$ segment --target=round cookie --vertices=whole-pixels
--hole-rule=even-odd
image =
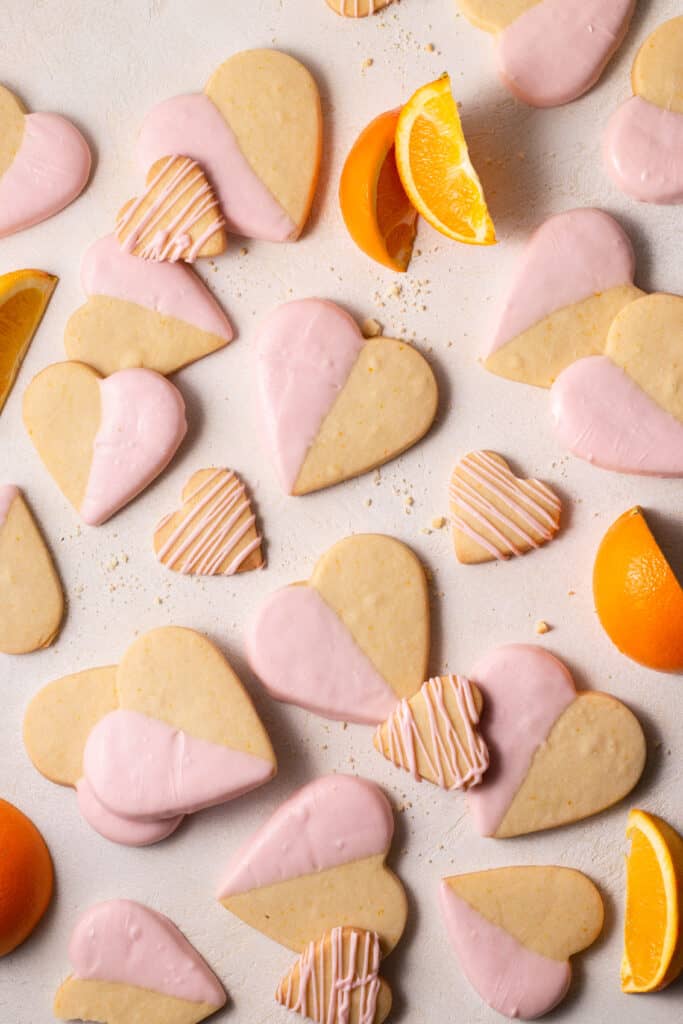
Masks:
[[[326,0],[329,7],[337,13],[345,17],[356,18],[362,18],[377,13],[392,3],[392,0]]]

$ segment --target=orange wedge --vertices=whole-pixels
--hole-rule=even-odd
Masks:
[[[409,264],[416,232],[417,211],[412,206],[401,183],[396,166],[395,151],[395,133],[400,111],[396,110],[381,114],[365,128],[354,144],[347,158],[341,175],[339,195],[342,214],[347,228],[352,238],[362,251],[378,262],[397,272],[404,272]]]
[[[399,175],[409,199],[418,211],[436,230],[454,240],[470,244],[489,245],[496,242],[494,225],[489,214],[480,180],[471,162],[458,111],[452,94],[449,76],[445,75],[434,82],[419,89],[400,112],[396,132],[396,157]]]
[[[23,942],[34,929],[46,910],[52,896],[53,886],[53,868],[49,852],[42,836],[33,823],[15,806],[0,798],[0,958],[10,952]]]
[[[598,549],[593,571],[593,588],[596,610],[603,627],[614,644],[628,657],[648,667],[664,671],[679,671],[683,669],[683,589],[651,532],[641,509],[637,506],[625,513],[609,528]]]
[[[14,382],[29,345],[44,313],[58,279],[50,274],[39,270],[28,269],[11,272],[0,276],[0,407],[1,411]]]
[[[621,970],[622,991],[629,993],[655,992],[673,982],[683,970],[682,914],[683,910],[683,838],[662,819],[639,810],[631,810],[627,825],[627,836],[632,842],[627,861],[627,880],[624,949]]]

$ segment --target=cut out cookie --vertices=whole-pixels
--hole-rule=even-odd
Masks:
[[[94,905],[81,916],[74,929],[69,944],[69,957],[73,972],[56,992],[53,1012],[59,1020],[89,1020],[112,1024],[129,1024],[133,1021],[143,1021],[147,1024],[197,1024],[225,1005],[227,996],[220,982],[197,951],[169,919],[141,904],[128,900],[113,900]]]
[[[601,210],[586,208],[568,211],[549,218],[534,232],[524,250],[484,364],[487,370],[507,379],[549,388],[561,371],[581,357],[604,352],[609,327],[620,309],[644,294],[633,285],[635,257],[630,240],[618,223]]]
[[[310,298],[284,304],[273,311],[260,325],[256,341],[258,384],[265,433],[282,486],[288,494],[303,495],[369,471],[407,450],[427,433],[435,417],[438,397],[435,378],[425,359],[408,343],[379,337],[364,339],[354,320],[334,303]]]
[[[319,1024],[381,1024],[388,1017],[392,1002],[391,990],[386,982],[379,977],[380,947],[377,934],[347,927],[337,927],[309,945],[294,966],[280,982],[274,998],[279,1004]]]
[[[600,467],[623,473],[669,477],[683,476],[683,297],[653,293],[628,305],[616,317],[609,331],[605,355],[582,359],[566,369],[558,378],[551,391],[552,417],[556,435],[561,444],[577,456]]]
[[[154,535],[154,548],[159,560],[170,569],[184,574],[203,575],[231,575],[261,568],[264,564],[261,548],[261,538],[257,533],[256,520],[247,495],[245,486],[236,474],[226,469],[204,469],[194,473],[184,488],[182,494],[183,507],[180,511],[167,515],[159,524]]]
[[[64,495],[88,525],[101,525],[151,483],[168,465],[184,437],[187,429],[184,401],[176,387],[157,373],[144,369],[122,370],[106,378],[78,361],[52,364],[32,379],[24,395],[23,412],[25,427],[41,459]]]
[[[349,926],[378,934],[385,955],[396,945],[404,929],[407,913],[406,897],[400,881],[384,864],[394,832],[393,810],[383,792],[371,781],[347,775],[329,775],[310,783],[293,794],[231,859],[219,889],[218,899],[227,910],[281,944],[300,953],[332,928]]]
[[[53,561],[38,527],[19,489],[13,485],[0,484],[0,652],[7,654],[23,654],[50,646],[59,632],[64,612],[64,600],[62,588]]]
[[[18,98],[0,84],[0,239],[40,222],[59,212],[79,195],[87,183],[91,165],[91,154],[85,139],[71,122],[59,115],[48,113],[27,113]]]
[[[138,161],[146,172],[158,160],[174,152],[197,160],[203,168],[220,201],[229,231],[239,235],[279,242],[297,239],[307,219],[316,186],[322,146],[322,117],[318,89],[310,73],[300,62],[276,50],[261,49],[237,53],[215,71],[202,94],[184,95],[163,102],[152,109],[143,122],[137,149]]]
[[[389,717],[399,700],[417,693],[425,678],[430,644],[429,602],[425,572],[415,555],[404,544],[383,535],[356,535],[337,542],[319,560],[308,583],[289,586],[273,593],[262,605],[246,633],[248,663],[272,696],[334,719],[376,724]]]
[[[465,976],[484,1001],[496,1011],[509,1018],[534,1019],[552,1010],[566,996],[571,980],[570,957],[591,945],[601,933],[604,917],[603,902],[595,885],[579,871],[562,867],[534,867],[523,866],[489,870],[446,878],[441,882],[440,903],[449,939]]]
[[[683,203],[683,15],[661,25],[648,37],[635,58],[631,78],[634,96],[619,107],[609,121],[605,138],[604,155],[607,171],[618,188],[636,200],[653,203]]]
[[[362,18],[380,11],[392,3],[392,0],[326,0],[327,4],[337,13],[345,17],[356,18]]]
[[[70,318],[65,328],[65,347],[69,359],[86,363],[106,377],[123,369],[143,367],[167,375],[227,345],[233,338],[232,326],[213,296],[197,275],[186,265],[142,260],[121,250],[114,236],[106,236],[93,244],[85,252],[81,267],[81,282],[88,299]]]
[[[628,708],[610,695],[593,691],[577,693],[570,673],[558,659],[540,647],[513,644],[495,649],[477,663],[469,675],[483,694],[485,708],[482,725],[492,763],[481,785],[471,788],[466,795],[476,828],[482,835],[507,838],[571,823],[604,810],[625,797],[636,784],[644,768],[646,754],[645,739],[638,720]]]
[[[563,0],[458,0],[459,8],[473,24],[497,35],[497,60],[499,73],[506,87],[520,100],[534,107],[551,107],[568,103],[586,93],[599,79],[604,69],[626,35],[635,6],[635,0],[575,0],[570,5]]]

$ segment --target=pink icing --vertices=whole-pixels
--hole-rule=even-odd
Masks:
[[[563,446],[579,457],[602,468],[624,473],[669,477],[683,476],[683,423],[664,410],[631,379],[627,373],[605,356],[594,356],[579,360],[560,373],[551,390],[551,412],[556,436]]]
[[[501,33],[498,43],[498,67],[504,82],[510,91],[524,102],[537,107],[557,106],[578,98],[596,83],[610,58],[620,44],[627,30],[635,5],[635,0],[560,0],[543,0],[519,16]]]
[[[209,97],[204,94],[176,96],[155,106],[145,117],[137,145],[137,158],[145,172],[159,159],[175,154],[191,157],[201,164],[218,196],[229,229],[234,233],[248,237],[284,243],[297,234],[297,227],[253,170],[241,150],[233,131]]]
[[[258,888],[336,867],[344,864],[387,852],[392,840],[394,825],[392,809],[382,790],[371,781],[343,774],[323,776],[295,792],[247,842],[236,854],[229,863],[219,889],[218,900]]]
[[[638,96],[634,96],[619,107],[610,118],[605,136],[604,155],[607,170],[614,183],[625,193],[639,201],[662,204],[683,202],[683,114],[662,108]]]
[[[141,904],[128,900],[113,900],[93,905],[78,920],[69,942],[69,956],[75,977],[84,980],[98,980],[135,986],[187,1001],[208,1004],[218,1009],[226,1003],[226,994],[221,984],[197,951],[171,921],[163,915]]]
[[[80,511],[83,520],[90,525],[100,525],[131,500],[160,474],[173,457],[187,430],[184,401],[178,389],[161,375],[151,370],[135,368],[122,370],[100,381],[101,407],[101,422],[94,440],[92,459],[86,490]]]
[[[536,750],[543,744],[557,719],[577,696],[570,672],[560,661],[542,648],[529,645],[513,644],[496,648],[478,661],[469,677],[480,689],[484,698],[483,729],[490,755],[490,767],[481,784],[467,791],[467,799],[475,826],[481,835],[494,835],[527,774]]]
[[[324,300],[307,299],[287,303],[276,308],[260,325],[256,339],[256,352],[261,413],[267,441],[271,449],[280,481],[288,494],[292,492],[308,451],[326,417],[346,382],[364,344],[364,340],[354,320],[335,304]]]
[[[13,501],[20,494],[19,490],[15,485],[9,484],[0,484],[0,528],[6,519]]]
[[[573,305],[616,286],[633,283],[635,258],[630,240],[618,223],[609,215],[597,209],[586,208],[568,211],[549,218],[532,235],[525,247],[491,345],[487,354],[491,354],[526,330],[561,308]]]
[[[387,718],[397,705],[398,699],[391,688],[357,644],[350,632],[314,587],[294,585],[275,592],[264,602],[246,634],[248,663],[271,694],[277,699],[296,704],[330,718],[375,725]]]
[[[93,243],[84,254],[81,267],[82,286],[87,295],[103,295],[137,304],[160,314],[181,320],[209,333],[230,341],[234,335],[231,324],[214,298],[198,276],[188,266],[165,262],[143,261],[121,249],[114,235],[108,235]]]
[[[78,806],[82,816],[95,831],[106,839],[119,844],[136,847],[151,845],[166,838],[176,830],[184,819],[182,814],[172,818],[144,821],[127,818],[113,814],[99,801],[87,780],[83,777],[76,785]]]
[[[568,961],[556,961],[525,947],[506,931],[489,921],[455,893],[444,880],[440,889],[440,903],[450,941],[465,976],[486,1003],[499,1013],[509,1018],[534,1019],[552,1010],[566,995],[571,979],[571,967]]]
[[[33,113],[25,116],[23,137],[15,158],[0,180],[0,238],[35,224],[59,212],[79,195],[87,183],[91,165],[91,154],[85,139],[71,122],[59,115],[48,113]]]
[[[198,738],[158,720],[128,709],[119,709],[106,715],[97,723],[88,736],[83,757],[84,774],[95,795],[105,808],[119,816],[150,820],[186,814],[233,799],[268,781],[275,774],[274,764],[262,758]]]

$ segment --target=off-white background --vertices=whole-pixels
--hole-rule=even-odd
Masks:
[[[67,622],[55,646],[40,654],[0,660],[0,793],[23,808],[42,829],[54,856],[58,890],[51,911],[32,939],[0,964],[0,1024],[47,1024],[53,992],[68,971],[67,942],[77,915],[94,901],[115,897],[136,898],[170,915],[206,957],[230,992],[230,1006],[218,1019],[253,1024],[287,1020],[271,995],[293,956],[226,913],[213,895],[229,855],[293,789],[325,771],[357,771],[383,784],[399,811],[391,862],[409,889],[410,918],[405,937],[383,968],[396,994],[394,1020],[416,1024],[470,1024],[500,1020],[466,984],[448,948],[437,904],[438,881],[444,874],[517,863],[558,863],[582,868],[599,884],[607,906],[604,935],[591,951],[577,959],[572,992],[552,1020],[665,1024],[681,1019],[682,983],[663,994],[640,998],[619,994],[626,813],[633,804],[660,813],[683,828],[681,680],[641,669],[617,653],[599,627],[591,599],[591,571],[597,544],[611,521],[636,502],[646,507],[672,549],[681,547],[681,483],[609,475],[562,455],[550,433],[547,394],[489,376],[477,363],[524,238],[546,214],[593,203],[617,215],[633,237],[638,253],[638,281],[643,288],[681,291],[682,209],[638,206],[612,189],[600,168],[600,136],[608,115],[629,93],[628,73],[636,48],[657,23],[682,11],[674,0],[642,0],[626,42],[597,89],[564,109],[536,112],[515,102],[496,81],[491,40],[458,16],[454,0],[403,0],[372,20],[342,21],[320,0],[4,0],[0,78],[33,109],[55,110],[73,117],[93,145],[96,165],[86,194],[60,216],[0,243],[0,271],[38,266],[60,275],[59,286],[0,421],[0,478],[23,486],[52,546],[69,601]],[[82,302],[78,261],[88,243],[111,229],[116,210],[142,183],[133,160],[133,142],[145,109],[167,96],[200,89],[213,69],[235,51],[252,46],[278,46],[306,62],[321,86],[325,123],[324,161],[316,203],[304,237],[294,246],[235,242],[214,267],[199,267],[233,318],[239,337],[230,347],[175,376],[188,405],[189,436],[169,470],[134,503],[100,529],[82,528],[39,462],[21,424],[21,394],[34,372],[63,357],[62,332],[69,314]],[[270,700],[243,664],[243,626],[261,599],[280,584],[306,577],[318,555],[337,539],[357,531],[384,531],[412,545],[433,574],[434,643],[430,671],[467,671],[477,657],[498,643],[537,641],[567,660],[581,685],[605,688],[628,702],[640,716],[649,739],[649,765],[636,793],[612,812],[550,834],[503,842],[477,837],[469,825],[463,797],[415,782],[375,754],[371,728],[336,724]],[[142,851],[115,846],[96,835],[79,817],[73,791],[53,786],[31,767],[21,741],[22,717],[27,701],[46,681],[87,667],[115,662],[138,632],[172,623],[198,628],[220,644],[240,671],[273,738],[281,768],[276,782],[240,800],[190,818],[173,838]],[[301,500],[282,496],[256,437],[250,346],[258,319],[279,302],[307,295],[337,300],[360,318],[373,314],[391,335],[410,337],[432,361],[442,390],[438,422],[424,443],[380,472]],[[345,234],[335,194],[343,158],[361,127],[448,68],[502,244],[484,250],[453,244],[422,225],[409,275],[399,278],[366,259]],[[515,468],[551,482],[565,501],[564,531],[550,547],[510,564],[466,568],[455,563],[447,531],[420,532],[447,509],[447,481],[455,460],[474,447],[490,447],[512,458]],[[195,469],[212,464],[234,466],[253,489],[267,542],[268,571],[201,583],[160,568],[151,551],[151,535],[158,518],[176,505],[182,484]],[[538,641],[533,624],[543,617],[554,631]]]

